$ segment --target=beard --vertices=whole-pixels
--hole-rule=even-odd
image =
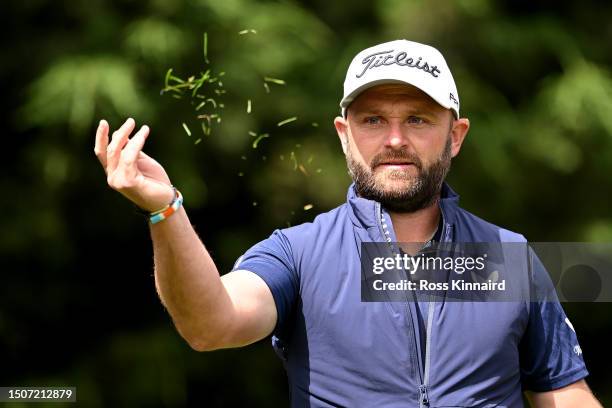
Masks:
[[[451,139],[449,134],[442,154],[430,165],[425,168],[418,156],[405,150],[390,150],[378,154],[373,158],[369,167],[358,162],[352,156],[350,146],[346,157],[348,170],[355,184],[356,191],[360,197],[380,202],[388,211],[403,213],[410,213],[428,207],[436,202],[439,196],[442,184],[450,169],[451,161]],[[377,166],[391,159],[409,161],[416,167],[417,175],[411,174],[411,169],[389,171],[385,174],[375,171]]]

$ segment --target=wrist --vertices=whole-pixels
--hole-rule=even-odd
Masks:
[[[181,193],[173,186],[171,186],[173,194],[172,200],[164,207],[154,211],[145,210],[137,206],[135,206],[138,213],[146,217],[151,224],[155,224],[164,220],[176,212],[182,206],[183,202],[183,197]]]
[[[173,186],[174,193],[175,191],[175,196],[172,202],[165,208],[149,214],[149,221],[151,224],[155,224],[164,220],[169,217],[177,211],[182,206],[183,202],[183,197],[181,193]]]

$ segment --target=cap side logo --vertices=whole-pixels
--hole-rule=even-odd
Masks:
[[[422,70],[430,74],[435,78],[439,78],[440,71],[435,65],[431,65],[421,57],[415,60],[415,59],[411,57],[407,58],[408,54],[403,51],[398,52],[394,55],[394,49],[387,51],[381,51],[366,56],[362,61],[363,69],[360,73],[356,75],[356,78],[361,78],[368,70],[383,66],[389,66],[394,64]]]
[[[449,93],[449,98],[455,105],[459,106],[459,102],[458,101],[455,97],[453,93]]]

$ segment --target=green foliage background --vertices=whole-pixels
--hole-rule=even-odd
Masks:
[[[337,113],[346,66],[357,51],[380,41],[403,38],[430,43],[443,51],[456,79],[464,113],[473,125],[461,154],[454,162],[449,181],[462,196],[462,206],[490,221],[525,234],[532,241],[612,241],[612,219],[610,211],[612,160],[612,6],[596,1],[553,2],[472,0],[283,1],[226,0],[74,1],[26,0],[4,4],[2,15],[2,119],[4,135],[0,246],[4,280],[0,288],[0,349],[4,351],[0,382],[5,385],[76,385],[83,406],[178,406],[287,405],[286,381],[281,366],[266,341],[241,350],[195,353],[180,339],[156,297],[152,276],[152,252],[146,224],[125,200],[106,186],[104,174],[93,153],[94,129],[101,117],[116,127],[129,116],[153,128],[144,150],[161,162],[184,195],[191,220],[221,268],[226,271],[248,247],[280,227],[303,222],[343,202],[350,181],[331,121]],[[208,32],[208,55],[213,71],[225,71],[222,120],[208,137],[197,136],[199,127],[189,102],[160,94],[167,68],[183,78],[204,70],[201,33]],[[612,402],[609,350],[606,341],[612,330],[610,307],[604,303],[564,305],[578,332],[591,375],[589,382],[603,402]],[[263,88],[263,76],[282,78],[287,85],[270,84],[270,94]],[[253,150],[251,132],[271,134]],[[294,115],[299,120],[278,128],[277,122]],[[181,127],[184,121],[193,130],[190,138]],[[257,29],[257,34],[238,35],[242,29]],[[252,113],[246,113],[247,99],[252,100]]]

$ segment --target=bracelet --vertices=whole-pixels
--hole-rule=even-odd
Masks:
[[[151,224],[155,224],[162,221],[166,219],[173,214],[180,208],[183,203],[183,197],[181,193],[173,185],[172,187],[175,193],[173,201],[168,205],[164,208],[148,214]]]
[[[172,188],[173,192],[173,197],[170,203],[164,207],[158,210],[152,212],[146,211],[143,210],[143,214],[148,217],[161,213],[167,210],[173,204],[176,199],[177,195],[177,189],[173,185],[169,186]]]
[[[134,204],[133,205],[135,211],[139,214],[147,218],[148,218],[152,215],[163,212],[169,208],[175,200],[177,195],[177,191],[175,187],[172,185],[169,186],[173,189],[173,197],[171,202],[163,208],[159,210],[151,212],[152,211],[146,210]]]

